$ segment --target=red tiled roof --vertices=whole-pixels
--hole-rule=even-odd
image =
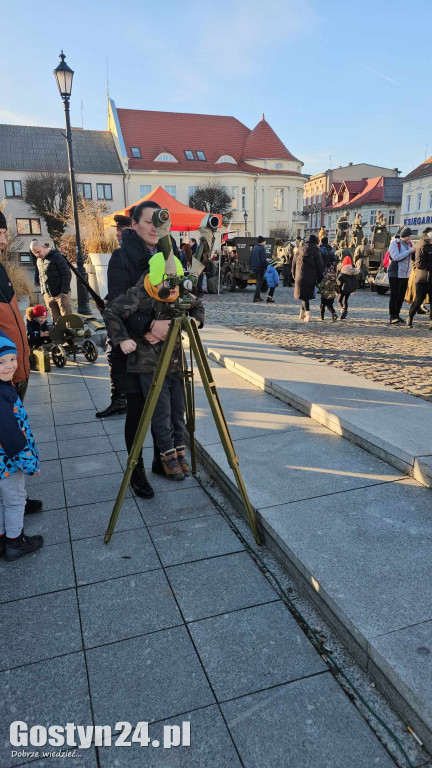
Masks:
[[[431,156],[416,168],[408,174],[406,175],[405,180],[409,180],[426,176],[432,175],[432,156]]]
[[[244,162],[244,151],[249,137],[257,131],[252,143],[254,154],[248,154],[248,159],[259,159],[267,157],[295,160],[264,119],[252,132],[236,118],[228,116],[207,115],[123,109],[118,109],[117,112],[129,160],[129,168],[133,170],[191,171],[193,172],[206,171],[232,172],[241,171],[283,175],[299,175],[294,171],[265,170]],[[205,152],[206,161],[186,160],[185,153],[187,149],[192,150],[196,156],[197,149]],[[155,162],[155,158],[162,152],[168,152],[176,158],[177,162]],[[223,155],[231,155],[238,164],[227,163],[217,164],[217,160]],[[142,158],[131,158],[131,147],[140,147]],[[257,130],[263,122],[265,131]],[[258,146],[260,134],[262,143]],[[273,154],[277,147],[279,154]]]
[[[342,185],[344,188],[348,190],[350,194],[358,194],[363,189],[365,182],[365,180],[356,181],[354,180],[350,180],[348,181],[344,181]]]
[[[244,145],[243,156],[244,159],[284,159],[294,161],[298,160],[289,151],[265,119],[264,114],[261,120],[249,134]]]
[[[350,199],[348,203],[339,202],[335,205],[326,206],[326,210],[334,210],[347,207],[356,207],[368,203],[381,203],[385,201],[384,176],[380,176],[372,179],[368,179],[356,183],[361,183],[362,187],[359,193]],[[346,182],[349,184],[353,182]]]

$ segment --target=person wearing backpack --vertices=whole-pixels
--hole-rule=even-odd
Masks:
[[[412,254],[416,251],[411,242],[412,230],[408,227],[404,227],[400,233],[400,238],[394,237],[390,243],[389,250],[390,263],[388,269],[388,274],[390,286],[390,295],[389,306],[390,324],[403,324],[405,321],[400,317],[400,313],[406,292],[409,278],[412,266]]]
[[[339,296],[338,303],[342,311],[340,320],[346,319],[348,312],[348,306],[349,296],[356,291],[358,283],[359,269],[353,268],[351,257],[347,256],[343,259],[341,268],[338,275],[337,282]]]

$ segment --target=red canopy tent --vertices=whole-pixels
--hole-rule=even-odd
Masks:
[[[104,217],[104,222],[105,226],[111,226],[115,225],[114,216],[118,214],[129,216],[131,211],[135,206],[144,201],[151,200],[159,204],[163,208],[169,209],[171,220],[171,231],[197,231],[206,212],[196,210],[181,203],[164,190],[160,185],[156,189],[133,204],[123,209]],[[216,214],[219,219],[219,227],[222,227],[222,215]]]

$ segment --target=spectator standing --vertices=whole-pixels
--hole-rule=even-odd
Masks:
[[[324,269],[331,265],[333,265],[336,269],[337,259],[335,253],[332,247],[329,245],[328,238],[324,236],[321,242],[320,249]]]
[[[409,313],[406,323],[408,327],[413,328],[413,318],[420,308],[428,295],[429,299],[430,325],[428,330],[432,330],[432,227],[427,227],[424,231],[420,241],[415,250],[415,285],[416,295],[415,300],[410,308]]]
[[[37,257],[37,264],[39,275],[40,285],[46,307],[51,313],[54,324],[56,324],[60,316],[72,313],[70,288],[71,280],[71,271],[66,259],[60,251],[56,248],[50,248],[36,240],[32,240],[30,244],[30,249],[33,255]]]
[[[277,271],[275,267],[276,263],[275,259],[270,259],[264,276],[266,281],[268,285],[269,291],[267,298],[267,303],[275,303],[274,298],[274,292],[276,288],[279,284],[279,276]]]
[[[268,265],[266,252],[265,248],[266,242],[265,238],[260,235],[257,240],[257,244],[253,247],[250,259],[250,267],[255,272],[256,278],[256,283],[255,292],[253,300],[255,302],[262,302],[261,294],[260,296],[262,282]]]
[[[404,227],[400,233],[400,238],[393,238],[389,246],[389,254],[390,262],[388,270],[388,274],[390,286],[390,299],[389,304],[390,324],[404,323],[404,320],[400,317],[400,313],[406,292],[412,265],[411,255],[415,252],[411,242],[412,230],[408,227]]]
[[[193,255],[195,255],[197,250],[197,241],[195,238],[191,238],[191,244],[190,242],[192,256]]]
[[[357,246],[354,253],[354,262],[355,268],[359,269],[359,288],[366,288],[366,279],[369,273],[369,257],[374,255],[374,250],[368,244],[368,240],[366,237],[362,244]]]
[[[348,312],[348,303],[350,295],[355,292],[358,282],[359,270],[353,267],[351,257],[347,256],[343,259],[341,268],[338,275],[337,281],[339,297],[338,302],[342,311],[341,316],[341,320],[346,319]]]
[[[302,303],[298,319],[310,322],[310,300],[314,298],[317,284],[322,281],[323,273],[323,262],[321,253],[318,247],[318,238],[314,235],[310,235],[308,242],[300,245],[294,258],[292,267],[294,280],[295,280],[294,298],[302,301]]]

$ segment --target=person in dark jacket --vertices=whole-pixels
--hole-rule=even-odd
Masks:
[[[54,325],[61,316],[72,313],[70,290],[71,278],[71,271],[66,259],[60,251],[56,248],[51,249],[37,240],[33,240],[30,244],[30,250],[37,259],[37,265],[39,274],[40,286],[44,299],[45,304],[52,315]]]
[[[251,269],[255,272],[256,278],[256,287],[253,302],[262,302],[261,294],[260,296],[262,282],[268,265],[265,247],[266,243],[265,237],[259,236],[257,240],[257,243],[253,248],[251,253],[250,264]]]
[[[404,320],[400,317],[400,313],[406,292],[412,267],[412,255],[416,251],[411,242],[412,230],[408,227],[404,227],[400,233],[400,237],[394,237],[389,244],[389,251],[390,263],[388,269],[388,275],[390,286],[390,295],[389,306],[390,324],[404,323]]]
[[[424,231],[420,241],[415,250],[415,280],[416,298],[410,308],[408,317],[406,323],[408,327],[413,328],[413,318],[420,308],[428,295],[429,299],[430,321],[429,330],[432,330],[432,227],[427,227]]]
[[[47,311],[45,307],[41,305],[26,308],[26,325],[28,342],[30,347],[40,347],[45,343],[50,342],[50,334],[47,319]]]
[[[295,280],[294,298],[302,301],[299,319],[310,322],[310,306],[309,301],[314,298],[316,285],[322,280],[323,274],[323,262],[321,253],[318,247],[318,238],[314,235],[310,235],[308,242],[300,245],[294,257],[292,267],[292,273]]]
[[[330,245],[326,236],[323,236],[320,246],[319,246],[323,263],[324,269],[327,269],[330,265],[336,269],[337,262],[337,258],[335,253],[333,249]]]

